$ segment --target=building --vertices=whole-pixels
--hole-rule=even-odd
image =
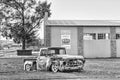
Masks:
[[[99,58],[104,57],[102,58],[113,57],[120,57],[120,23],[119,21],[101,20],[48,20],[46,23],[45,32],[46,46],[58,46],[65,47],[67,49],[67,53],[69,54],[76,55],[82,55],[87,58]]]

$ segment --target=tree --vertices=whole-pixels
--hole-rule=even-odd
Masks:
[[[35,35],[37,31],[37,28],[39,28],[41,23],[42,22],[45,15],[45,11],[46,12],[48,13],[48,17],[50,17],[51,14],[50,9],[51,4],[49,2],[49,5],[46,1],[42,2],[39,0],[0,0],[0,13],[2,16],[1,25],[2,23],[2,32],[3,36],[13,38],[13,40],[17,43],[22,43],[22,49],[25,49],[26,43],[26,42],[30,42],[36,37]]]

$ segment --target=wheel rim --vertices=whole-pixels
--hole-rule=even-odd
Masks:
[[[53,72],[57,72],[58,70],[58,66],[55,64],[52,65],[52,70]]]
[[[31,67],[28,63],[26,66],[26,71],[30,71]]]

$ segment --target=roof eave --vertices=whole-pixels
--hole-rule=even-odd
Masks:
[[[97,27],[101,26],[106,27],[104,26],[109,27],[120,27],[120,25],[112,25],[114,24],[110,25],[111,24],[108,25],[104,24],[106,25],[102,24],[97,25],[99,24],[94,25],[96,24],[92,25],[83,24],[79,25],[71,25],[73,24],[68,25],[58,24],[48,24],[45,26],[58,27],[64,26],[69,27],[67,26],[71,27],[69,26],[74,27],[72,26],[76,27],[74,26],[79,27],[79,26],[83,27],[81,26],[86,27],[93,27],[97,26],[95,27],[99,26]]]

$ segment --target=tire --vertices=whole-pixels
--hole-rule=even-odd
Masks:
[[[51,71],[54,72],[58,72],[59,69],[57,64],[52,64],[51,67]]]
[[[25,67],[26,72],[27,71],[31,71],[31,67],[30,64],[26,64]]]

